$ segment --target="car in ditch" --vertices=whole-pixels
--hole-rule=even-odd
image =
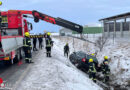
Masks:
[[[95,64],[95,66],[98,72],[99,68],[98,67],[98,61],[96,57],[89,55],[82,51],[78,51],[76,52],[72,52],[74,53],[70,54],[69,58],[72,64],[73,64],[78,68],[86,72],[88,71],[89,67],[89,59],[92,58]]]

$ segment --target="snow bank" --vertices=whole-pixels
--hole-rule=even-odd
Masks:
[[[129,61],[130,57],[130,43],[124,42],[125,43],[115,42],[113,45],[112,41],[109,41],[106,45],[102,52],[98,53],[97,57],[100,61],[101,63],[103,60],[103,56],[107,55],[107,57],[108,55],[110,59],[111,57],[110,65],[111,71],[112,83],[115,84],[123,86],[129,85],[130,83],[130,79],[129,81],[130,75],[130,59]]]
[[[69,43],[70,49],[70,53],[74,52],[75,51],[83,51],[89,54],[90,53],[91,53],[95,52],[94,48],[96,47],[91,43],[90,43],[77,39],[74,38],[74,39],[71,37],[61,36],[59,37],[54,37],[58,40],[60,40],[58,42],[60,47],[60,45],[66,45],[64,44]],[[96,39],[97,38],[91,39],[93,38],[89,38],[89,40],[95,41]],[[63,46],[61,49],[63,50]]]
[[[130,75],[130,59],[129,61],[130,57],[130,43],[128,42],[123,42],[123,43],[118,40],[118,42],[115,41],[113,44],[113,40],[109,39],[105,45],[105,48],[104,46],[103,51],[98,53],[97,56],[97,57],[99,61],[99,63],[102,63],[103,59],[103,57],[107,55],[110,59],[111,58],[110,64],[111,72],[111,84],[115,85],[119,85],[123,86],[130,85],[130,79],[129,81]],[[69,43],[71,50],[71,52],[77,51],[81,51],[80,50],[85,52],[89,54],[94,53],[95,53],[95,52],[97,48],[97,47],[94,46],[96,45],[86,42],[82,41],[78,39],[74,39],[73,41],[73,39],[69,37],[65,38],[66,37],[60,37],[61,42],[63,42],[65,44],[67,42]],[[93,41],[94,41],[97,39],[87,38]]]
[[[63,47],[64,43],[58,42],[60,41],[54,39],[54,46],[52,50],[52,58],[47,58],[45,54],[45,50],[39,51],[39,54],[35,58],[35,62],[32,67],[26,78],[23,81],[18,89],[19,90],[102,90],[101,88],[92,81],[89,79],[87,75],[80,71],[72,65],[68,59],[63,56]]]

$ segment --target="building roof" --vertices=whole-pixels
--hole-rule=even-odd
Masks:
[[[130,12],[128,12],[126,13],[117,15],[105,18],[98,20],[101,21],[108,20],[112,20],[117,19],[115,20],[120,19],[121,19],[125,18],[130,17]]]

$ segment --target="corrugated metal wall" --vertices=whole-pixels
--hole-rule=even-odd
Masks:
[[[117,22],[116,25],[116,30],[115,31],[120,31],[121,29],[121,23],[122,23],[122,31],[129,31],[129,28],[130,22],[121,22]],[[114,24],[113,22],[109,23],[105,23],[104,27],[104,31],[107,32],[108,31],[108,27],[109,27],[109,31],[112,32],[114,31]]]

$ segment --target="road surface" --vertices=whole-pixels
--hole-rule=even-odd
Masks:
[[[0,90],[12,90],[16,87],[16,83],[17,85],[19,81],[22,76],[25,72],[26,70],[27,72],[27,68],[28,70],[30,66],[34,64],[32,62],[31,65],[27,63],[26,64],[23,57],[23,59],[21,63],[17,63],[10,66],[7,66],[3,65],[3,62],[0,62],[0,78],[2,78],[4,82],[5,88],[7,89],[1,89],[0,87]],[[35,62],[37,60],[33,59],[36,55],[37,55],[39,51],[36,51],[32,53],[32,60]]]

